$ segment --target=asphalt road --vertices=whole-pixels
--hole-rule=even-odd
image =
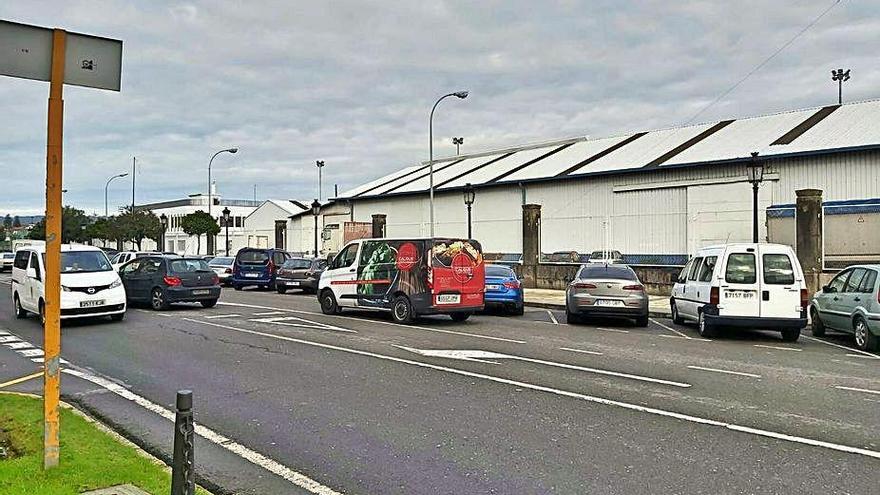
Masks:
[[[204,427],[196,458],[202,481],[219,492],[264,494],[299,493],[401,494],[676,493],[880,493],[880,356],[858,352],[845,335],[783,344],[777,333],[733,332],[712,341],[700,339],[694,328],[655,318],[647,329],[612,320],[569,327],[561,314],[535,309],[520,317],[481,314],[462,324],[443,317],[429,317],[411,326],[394,325],[385,314],[348,311],[339,316],[322,315],[313,296],[225,290],[220,305],[212,309],[186,305],[161,313],[132,308],[122,323],[98,321],[68,323],[63,326],[62,356],[69,362],[62,387],[65,399],[101,418],[150,451],[167,459],[171,449],[171,425],[162,411],[172,410],[176,389],[193,389],[197,422]],[[0,358],[0,383],[33,371],[37,365],[21,352],[41,345],[43,331],[35,319],[15,320],[9,303],[0,312]],[[6,388],[39,391],[39,379]],[[7,286],[8,276],[0,274],[0,290]]]

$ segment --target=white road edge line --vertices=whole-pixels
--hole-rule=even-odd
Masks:
[[[659,322],[655,319],[651,318],[650,321],[665,329],[670,331],[680,336],[690,340],[693,338],[677,330]]]
[[[802,350],[803,349],[797,348],[785,347],[760,344],[753,344],[754,347],[766,348],[771,349],[801,352]]]
[[[583,394],[489,375],[436,365],[354,349],[289,337],[281,336],[203,321],[195,322],[239,332],[284,340],[321,348],[328,349],[411,365],[494,382],[578,399],[588,402],[619,407],[625,409],[711,426],[719,427],[735,431],[808,445],[880,459],[880,452],[844,445],[748,427],[700,417]]]
[[[876,356],[867,355],[855,354],[849,354],[849,353],[845,355],[848,357],[852,357],[864,359],[880,359]]]
[[[553,323],[554,324],[558,325],[559,323],[557,319],[549,309],[546,310],[546,311],[550,318]]]
[[[579,353],[597,355],[603,355],[603,353],[601,352],[586,350],[571,348],[563,347],[558,348],[562,350]]]
[[[239,303],[218,302],[219,305],[246,307],[257,309],[278,310],[286,312],[313,315],[318,316],[351,320],[361,322],[369,322],[393,326],[443,333],[458,335],[519,344],[526,344],[525,341],[462,332],[410,325],[406,325],[390,322],[377,320],[357,318],[338,315],[326,315],[322,313],[282,308],[277,308]]]
[[[295,485],[305,489],[312,493],[320,495],[340,495],[342,494],[259,453],[248,448],[196,422],[194,432],[207,440],[272,473],[280,476]],[[111,381],[82,371],[66,368],[62,372],[88,381],[120,396],[172,422],[176,420],[173,412],[134,393],[126,388]]]
[[[842,386],[836,386],[834,387],[838,389],[851,391],[862,392],[872,394],[880,395],[880,391],[876,390],[864,389],[852,387]]]
[[[735,375],[750,377],[755,378],[761,378],[761,375],[749,373],[726,370],[705,367],[690,365],[686,368],[698,370],[721,373]]]
[[[826,341],[818,338],[805,335],[802,335],[802,337],[818,342],[831,346],[843,349],[847,351],[861,354],[867,357],[875,359],[880,359],[880,356],[864,351],[857,349],[850,348],[842,345]]]

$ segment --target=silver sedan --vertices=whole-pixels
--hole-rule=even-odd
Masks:
[[[568,323],[577,323],[587,316],[621,317],[635,320],[637,325],[644,327],[648,325],[648,296],[636,273],[629,266],[617,264],[589,264],[581,266],[575,278],[566,289],[566,314]]]

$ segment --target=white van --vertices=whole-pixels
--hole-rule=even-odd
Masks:
[[[677,325],[687,320],[698,322],[700,335],[706,337],[713,336],[719,327],[740,327],[779,330],[784,341],[796,341],[807,322],[808,296],[802,269],[792,248],[788,245],[756,243],[742,243],[713,246],[700,249],[682,270],[673,288],[670,302],[673,320]]]
[[[82,245],[61,245],[61,299],[60,303],[61,319],[66,319],[101,316],[109,316],[115,321],[123,320],[126,309],[126,292],[118,275],[104,252],[97,247]],[[21,247],[16,253],[12,274],[12,297],[17,318],[25,318],[30,312],[44,317],[45,245]]]

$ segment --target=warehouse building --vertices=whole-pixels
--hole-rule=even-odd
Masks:
[[[794,242],[793,206],[797,189],[822,189],[824,201],[839,214],[833,231],[845,237],[847,232],[875,224],[880,204],[880,101],[869,101],[600,138],[575,138],[434,160],[436,236],[466,236],[468,214],[461,194],[470,184],[475,190],[473,209],[473,235],[489,253],[522,253],[522,204],[541,205],[540,251],[545,254],[564,251],[583,253],[604,249],[621,251],[631,264],[679,265],[700,246],[752,239],[752,189],[747,176],[752,152],[757,152],[764,171],[759,191],[759,233],[762,240]],[[350,221],[369,222],[373,214],[386,214],[387,236],[424,236],[429,234],[428,165],[422,162],[337,195],[334,205],[350,214]],[[849,243],[826,235],[825,254],[855,260],[878,259],[880,236],[876,228]]]

